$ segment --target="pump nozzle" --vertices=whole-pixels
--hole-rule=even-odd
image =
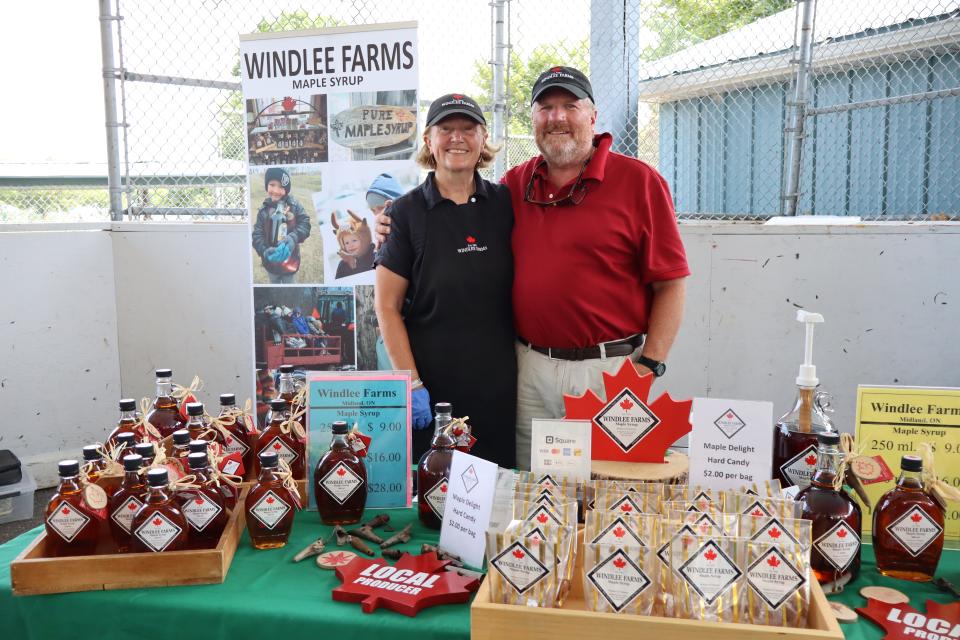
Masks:
[[[818,313],[808,312],[802,309],[797,311],[796,321],[805,323],[805,335],[804,362],[799,368],[799,373],[796,379],[797,385],[804,387],[816,387],[819,383],[816,373],[816,368],[812,361],[813,351],[813,344],[814,324],[823,323],[824,319],[822,315]]]

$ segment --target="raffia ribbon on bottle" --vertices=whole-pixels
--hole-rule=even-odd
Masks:
[[[147,420],[147,416],[152,406],[152,402],[149,398],[143,397],[140,402],[140,410],[138,415],[139,421],[132,427],[135,429],[142,429],[145,434],[157,441],[162,440],[162,436],[156,428]]]
[[[307,403],[307,396],[308,388],[304,385],[299,388],[295,394],[291,402],[291,410],[298,410],[305,407]]]
[[[201,488],[201,485],[196,484],[196,474],[188,474],[173,480],[168,483],[168,489],[175,493],[187,490],[193,490]]]
[[[191,381],[190,385],[186,386],[180,385],[176,383],[172,383],[173,390],[171,395],[180,402],[181,402],[189,395],[196,397],[196,393],[203,388],[203,381],[196,374]]]
[[[306,438],[306,432],[299,420],[306,412],[306,408],[301,408],[295,411],[291,409],[290,415],[281,423],[280,428],[281,432],[286,435],[290,434],[292,431],[296,437],[302,440]]]
[[[240,422],[244,427],[244,431],[248,433],[256,433],[255,423],[252,412],[252,400],[248,397],[243,408],[234,406],[225,411],[223,415],[211,420],[212,423],[219,428],[221,426],[229,426]],[[221,429],[221,433],[226,437],[226,432]],[[241,422],[242,417],[246,419]]]
[[[243,481],[243,477],[233,474],[226,473],[220,470],[220,464],[225,456],[219,455],[211,450],[208,451],[211,469],[210,478],[219,488],[221,479],[236,490],[237,495],[239,495],[241,485]]]
[[[458,418],[453,418],[450,423],[444,427],[444,434],[455,438],[454,431],[457,427],[464,427],[469,429],[469,425],[466,424],[466,421],[469,420],[469,416],[465,416]]]
[[[287,489],[298,510],[303,508],[300,501],[299,492],[296,482],[293,478],[291,469],[286,461],[278,458],[278,470],[273,473],[280,479],[282,486]]]
[[[186,473],[183,463],[178,459],[168,456],[165,449],[157,442],[153,442],[154,456],[149,466],[141,468],[138,473],[145,476],[149,470],[156,468],[164,468],[168,470],[168,473],[172,471],[177,473],[179,477],[183,477]]]
[[[855,474],[849,463],[854,459],[861,456],[865,447],[857,447],[854,437],[850,434],[842,433],[840,439],[841,460],[834,481],[834,489],[840,492],[844,483],[849,485],[868,509],[872,511],[872,504],[860,480]]]
[[[948,502],[960,502],[960,489],[949,485],[936,475],[933,447],[929,442],[919,442],[918,447],[923,466],[922,473],[922,480],[926,492],[940,502],[945,509]]]
[[[124,472],[122,463],[120,461],[121,456],[127,451],[126,447],[118,446],[111,443],[106,444],[98,442],[95,445],[100,453],[106,467],[101,471],[101,476],[122,476]],[[93,462],[86,462],[83,466],[84,473],[89,474],[92,469]]]

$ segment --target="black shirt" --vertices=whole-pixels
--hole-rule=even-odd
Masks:
[[[513,216],[509,192],[505,186],[488,182],[475,173],[475,193],[461,206],[443,197],[437,189],[432,171],[423,183],[394,202],[390,210],[392,232],[377,256],[376,264],[409,280],[402,313],[420,376],[431,395],[431,402],[452,402],[454,416],[468,416],[478,441],[471,453],[507,467],[515,466],[516,367],[511,293],[513,270],[511,243]],[[432,428],[414,433],[414,452],[417,457],[429,447]]]

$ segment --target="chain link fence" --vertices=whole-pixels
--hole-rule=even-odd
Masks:
[[[251,2],[115,0],[114,66],[117,74],[123,208],[130,219],[201,220],[244,220],[245,206],[244,110],[239,90],[238,35],[243,33],[416,20],[419,27],[421,109],[440,94],[458,90],[476,96],[492,115],[503,114],[503,170],[538,153],[531,132],[529,97],[533,81],[543,70],[559,63],[580,68],[590,74],[599,111],[598,129],[613,133],[616,149],[651,164],[667,177],[681,218],[763,219],[782,214],[860,216],[866,219],[960,219],[960,2],[939,0],[672,0],[352,0]],[[0,184],[0,221],[104,216],[107,191],[100,185],[41,185],[8,179]],[[501,60],[503,83],[497,92],[495,66]]]

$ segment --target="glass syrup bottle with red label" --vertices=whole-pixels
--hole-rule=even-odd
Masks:
[[[335,421],[332,426],[332,441],[329,449],[318,462],[314,471],[313,488],[320,517],[323,524],[330,525],[352,524],[360,521],[364,511],[367,494],[367,474],[363,459],[356,455],[348,441],[348,427],[345,421]]]
[[[305,441],[298,437],[292,429],[287,433],[283,432],[282,425],[289,415],[288,401],[282,398],[270,400],[271,410],[271,421],[258,438],[256,449],[258,455],[266,451],[271,451],[277,454],[279,458],[285,461],[290,468],[294,479],[302,479],[306,478],[305,463]]]
[[[244,503],[245,509],[246,524],[253,547],[257,549],[271,549],[286,546],[293,524],[297,501],[291,494],[290,490],[286,488],[278,474],[278,455],[272,451],[264,451],[258,455],[259,474],[256,483],[250,490]]]
[[[249,416],[242,416],[239,420],[225,427],[230,435],[224,438],[222,443],[224,447],[224,456],[239,452],[246,474],[250,475],[254,466],[254,459],[253,444],[255,444],[256,434],[252,432],[252,425],[248,425],[243,421],[250,420]],[[219,395],[220,407],[220,412],[218,417],[222,418],[228,414],[236,411],[235,393],[227,393]]]
[[[60,480],[56,491],[48,503],[45,514],[45,527],[46,533],[44,555],[50,557],[90,555],[95,552],[100,536],[100,522],[83,500],[80,479],[80,463],[76,460],[65,460],[58,463],[58,471]]]
[[[945,510],[936,499],[925,492],[922,477],[923,463],[921,457],[908,455],[902,457],[901,472],[895,487],[880,498],[874,510],[872,535],[877,569],[883,575],[900,579],[920,582],[931,581],[943,550]]]
[[[812,362],[813,346],[813,325],[824,321],[822,315],[799,310],[796,318],[806,326],[804,363],[799,367],[799,374],[796,379],[797,395],[792,409],[779,418],[774,429],[772,478],[780,480],[783,487],[797,486],[802,489],[808,486],[816,468],[818,442],[817,438],[820,433],[836,432],[829,419],[831,396],[820,390],[815,366]]]
[[[188,540],[188,525],[176,498],[168,488],[169,480],[167,468],[152,468],[147,473],[147,491],[143,505],[138,511],[131,524],[132,539],[131,550],[135,552],[160,552],[181,550],[187,548]]]
[[[189,473],[195,478],[192,484],[199,485],[198,489],[188,489],[178,492],[181,509],[189,527],[189,538],[188,547],[194,549],[215,548],[227,524],[228,514],[222,493],[211,477],[211,471],[206,451],[188,454]]]
[[[156,377],[156,395],[151,409],[146,418],[157,430],[163,438],[169,437],[172,433],[184,427],[185,422],[179,411],[177,400],[173,397],[172,380],[172,369],[157,369],[155,373]]]
[[[124,476],[120,488],[110,498],[108,503],[109,525],[110,533],[118,553],[127,553],[131,547],[131,525],[135,515],[143,505],[146,489],[143,478],[139,472],[143,463],[142,455],[129,454],[123,457]]]
[[[133,399],[120,399],[119,404],[120,416],[116,427],[111,431],[107,441],[107,445],[116,445],[116,439],[119,433],[124,432],[132,432],[136,424],[139,422],[136,409],[136,401]]]
[[[185,427],[190,435],[190,440],[197,440],[204,436],[208,430],[212,430],[205,421],[204,416],[204,407],[202,403],[196,402],[191,402],[186,405],[188,420]],[[209,440],[209,435],[205,437]]]
[[[440,402],[435,405],[435,430],[430,449],[424,453],[418,464],[417,490],[418,496],[418,513],[420,521],[426,526],[433,529],[441,529],[453,452],[456,446],[455,438],[446,429],[452,420],[452,407],[450,403]]]
[[[839,490],[834,488],[842,454],[839,448],[840,436],[836,433],[820,433],[817,468],[808,487],[799,492],[796,499],[801,508],[801,517],[811,521],[813,545],[811,551],[811,567],[816,577],[826,592],[837,591],[859,574],[862,521],[861,508],[841,486]]]

